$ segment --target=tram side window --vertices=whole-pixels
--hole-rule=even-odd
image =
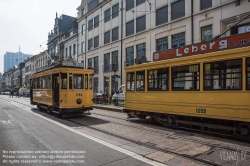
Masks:
[[[72,89],[72,81],[73,81],[72,77],[72,73],[69,73],[69,89]]]
[[[181,66],[177,67],[173,67],[172,70],[172,90],[199,90],[199,66],[198,64],[194,64],[194,65]]]
[[[163,90],[161,91],[167,90],[169,89],[168,84],[169,69],[167,68],[164,68],[162,69],[149,70],[148,73],[148,90],[151,91],[158,91],[159,89],[159,91]]]
[[[242,69],[242,63],[241,59],[234,59],[236,60],[231,60],[215,62],[207,63],[204,64],[204,90],[209,90],[218,89],[216,90],[223,89],[241,89],[242,83],[241,75]]]
[[[144,91],[145,89],[145,71],[139,71],[137,72],[136,73],[136,90],[139,91]]]
[[[246,70],[247,74],[247,85],[246,83],[247,87],[246,87],[249,91],[250,89],[250,58],[248,58],[247,61],[247,66],[246,64],[247,68],[247,72]]]
[[[39,76],[37,79],[37,89],[40,89],[41,87],[41,78]]]
[[[46,89],[46,79],[44,75],[42,78],[41,76],[42,82],[42,89]]]
[[[47,78],[47,88],[50,89],[51,89],[51,75],[48,75]]]
[[[88,89],[88,74],[85,74],[85,89]]]
[[[67,73],[61,73],[61,89],[67,89]]]
[[[83,79],[82,78],[83,76],[79,74],[74,74],[74,89],[83,89]]]
[[[36,89],[37,81],[37,79],[35,77],[33,80],[33,89]]]
[[[89,88],[92,89],[93,79],[93,75],[91,75],[93,74],[89,75]]]
[[[127,73],[127,85],[126,88],[127,86],[127,91],[134,91],[134,72],[130,72],[132,73]]]

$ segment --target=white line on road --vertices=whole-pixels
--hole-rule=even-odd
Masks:
[[[148,159],[142,156],[130,151],[117,146],[104,141],[94,137],[81,132],[72,128],[55,121],[52,120],[36,113],[26,109],[19,105],[14,102],[10,102],[14,105],[28,112],[46,120],[59,126],[73,132],[85,137],[96,142],[101,144],[118,151],[132,157],[148,164],[150,164],[156,166],[168,166],[159,162]]]

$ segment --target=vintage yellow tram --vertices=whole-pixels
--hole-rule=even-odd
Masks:
[[[61,116],[67,114],[90,114],[89,111],[93,109],[93,101],[92,103],[93,95],[92,85],[93,69],[85,69],[81,67],[71,66],[67,66],[60,64],[54,66],[44,70],[37,72],[30,76],[30,98],[31,104],[36,105],[40,109],[44,109],[51,113],[55,113]]]
[[[180,127],[187,127],[209,131],[213,131],[245,137],[246,139],[250,140],[250,33],[232,38],[224,38],[175,49],[167,50],[162,52],[154,53],[154,62],[145,63],[126,67],[126,79],[125,110],[130,117],[137,117],[143,119],[149,116],[166,125]],[[213,46],[215,47],[212,51]]]

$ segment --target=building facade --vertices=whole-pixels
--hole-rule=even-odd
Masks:
[[[31,58],[25,61],[25,77],[24,82],[25,80],[24,84],[28,86],[29,86],[29,80],[31,73]]]
[[[215,0],[166,0],[162,1],[154,0],[114,0],[110,1],[100,0],[82,0],[81,4],[78,8],[78,15],[77,19],[78,25],[78,62],[83,62],[85,67],[93,67],[95,72],[94,81],[94,92],[107,91],[108,87],[107,78],[110,77],[111,91],[117,90],[118,85],[123,84],[125,78],[124,71],[125,65],[137,65],[134,63],[141,63],[143,59],[147,61],[152,61],[154,52],[170,49],[201,42],[211,40],[224,32],[238,22],[237,26],[233,27],[221,36],[222,37],[243,33],[249,31],[250,17],[243,19],[250,14],[250,4],[249,0],[240,1],[230,0],[223,0],[219,1]]]
[[[14,53],[10,52],[6,52],[4,55],[4,72],[7,72],[8,70],[13,68],[15,64],[16,65],[17,65],[22,62],[31,57],[33,56],[29,54],[25,54],[21,52],[20,53],[20,49],[19,52]]]
[[[36,55],[35,56],[35,70],[36,72],[41,70],[48,66],[48,57],[46,52],[47,50],[44,51]]]
[[[76,18],[74,17],[69,16],[65,15],[61,15],[60,17],[57,16],[57,12],[56,15],[54,27],[48,35],[48,43],[47,41],[48,49],[48,53],[53,60],[58,61],[60,53],[59,54],[60,48],[58,48],[58,44],[62,35],[68,35],[68,31],[69,32],[74,29],[75,25]]]

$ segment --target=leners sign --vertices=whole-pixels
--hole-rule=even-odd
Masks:
[[[222,50],[235,48],[240,47],[249,46],[250,44],[250,33],[243,33],[245,34],[236,35],[209,41],[195,44],[193,45],[189,45],[177,48],[166,50],[159,52],[155,52],[153,55],[153,61],[158,61],[168,59],[193,55],[206,53],[218,51]]]

